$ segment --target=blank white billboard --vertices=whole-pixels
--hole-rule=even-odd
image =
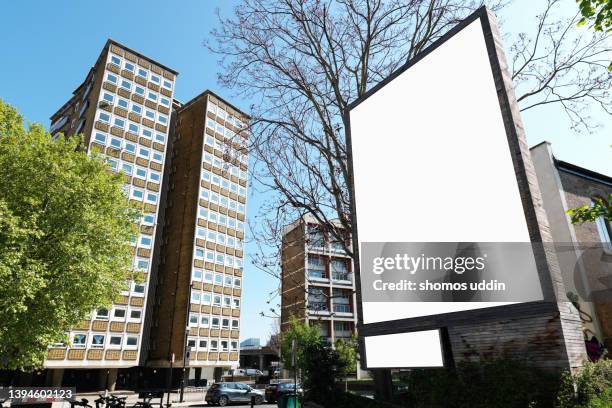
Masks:
[[[367,362],[368,368],[411,367],[443,367],[443,359],[440,346],[440,335],[438,330],[429,330],[414,332],[364,337],[364,342],[367,353]]]
[[[357,105],[350,111],[352,161],[354,184],[353,196],[357,218],[358,242],[531,242],[509,146],[480,19],[478,18]],[[498,302],[364,302],[362,320],[364,324],[474,309],[507,304]],[[368,368],[372,351],[366,343]]]

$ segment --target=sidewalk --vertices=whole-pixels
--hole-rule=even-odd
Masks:
[[[170,402],[173,407],[185,407],[200,403],[206,406],[205,395],[208,387],[201,387],[197,388],[186,389],[183,395],[183,402],[180,402],[180,392],[172,392],[170,395]],[[131,407],[137,402],[142,400],[138,398],[138,393],[133,391],[126,390],[124,390],[109,392],[116,396],[127,396],[126,403],[126,407]],[[92,393],[78,393],[76,399],[80,400],[83,398],[87,399],[91,405],[95,408],[95,404],[94,401],[99,398],[99,393],[94,392]],[[69,408],[69,404],[67,403],[57,403],[58,405],[53,404],[53,408]],[[163,403],[165,407],[167,400],[167,395],[165,392],[163,399]],[[159,398],[156,398],[151,401],[156,405],[160,402]]]

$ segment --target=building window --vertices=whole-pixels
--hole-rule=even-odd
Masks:
[[[111,63],[118,66],[121,66],[121,59],[119,57],[112,55],[111,56]]]
[[[87,336],[88,335],[82,334],[74,334],[72,342],[72,347],[79,348],[83,348],[86,346]]]
[[[157,201],[157,194],[152,193],[148,193],[147,196],[147,201],[151,202],[152,203],[156,203]]]
[[[154,152],[152,155],[152,160],[156,162],[161,163],[163,160],[162,155],[160,153]]]
[[[106,113],[102,112],[100,112],[99,115],[99,119],[101,122],[108,123],[110,122],[110,115]]]
[[[609,221],[608,221],[603,217],[598,217],[595,221],[600,238],[603,245],[603,249],[609,252],[612,251],[612,226]]]
[[[145,93],[145,89],[144,88],[139,86],[135,86],[135,90],[134,91],[137,95],[142,96],[144,97]]]
[[[148,72],[145,70],[141,68],[139,68],[138,73],[139,76],[143,78],[147,79],[148,75]]]
[[[115,138],[111,138],[111,144],[110,142],[111,147],[118,148],[116,149],[121,149],[122,145],[122,143],[120,139]]]
[[[151,77],[151,81],[158,84],[160,83],[160,79],[159,76],[153,75],[152,73]]]
[[[114,122],[114,126],[116,126],[122,129],[123,129],[125,125],[125,121],[123,119],[115,118]]]
[[[222,328],[229,328],[229,319],[225,318],[223,319],[222,320]]]
[[[307,244],[311,247],[316,248],[320,248],[325,246],[325,238],[324,233],[320,226],[308,225],[307,232]]]
[[[190,326],[197,326],[199,321],[199,316],[195,314],[190,314],[189,318],[189,322]]]
[[[121,87],[129,91],[131,90],[132,84],[132,83],[126,80],[122,80]]]
[[[137,166],[136,173],[136,177],[138,177],[142,179],[146,180],[147,176],[147,172],[144,168],[138,167]]]
[[[164,80],[163,82],[163,86],[168,89],[171,90],[172,88],[172,83],[170,81]]]
[[[97,142],[105,145],[106,143],[106,135],[105,135],[101,133],[96,133],[95,137],[95,141]]]
[[[124,67],[127,71],[134,72],[134,70],[135,68],[133,64],[126,62],[124,66]]]
[[[105,308],[101,308],[96,311],[96,318],[99,319],[104,320],[108,319],[109,315],[108,309]]]
[[[132,173],[132,165],[131,165],[127,163],[123,163],[122,167],[122,171],[127,175],[131,175]]]
[[[132,319],[139,320],[141,317],[141,311],[139,310],[132,310],[130,313],[130,318]]]
[[[199,348],[206,349],[207,347],[207,341],[205,340],[200,340],[199,343]]]
[[[328,311],[328,307],[327,300],[324,290],[320,288],[308,288],[308,309],[314,311]]]
[[[124,109],[128,109],[128,102],[126,100],[122,99],[118,99],[118,106],[124,108]]]
[[[91,344],[92,348],[103,348],[104,346],[104,344],[105,336],[103,335],[94,334],[96,335],[92,335],[92,340]]]
[[[221,347],[222,351],[228,351],[228,341],[223,340],[222,342],[221,340]]]
[[[307,272],[309,278],[322,279],[327,279],[325,264],[322,258],[315,256],[308,255],[308,267]]]
[[[107,81],[108,81],[114,84],[117,84],[117,77],[115,75],[108,73],[107,76]]]
[[[191,303],[200,303],[200,292],[192,292],[191,297]]]
[[[129,346],[137,346],[138,342],[138,338],[135,336],[128,336],[127,338],[126,345]]]
[[[113,95],[106,93],[104,93],[103,96],[103,100],[111,104],[113,103],[114,99]]]
[[[239,321],[237,319],[233,319],[232,322],[232,329],[238,329],[239,327]]]
[[[238,345],[237,341],[232,341],[231,344],[231,350],[237,350],[238,346]]]
[[[342,290],[334,289],[333,292],[333,311],[337,313],[351,313],[350,302],[350,292]]]
[[[136,152],[136,145],[132,143],[126,142],[125,143],[125,148],[126,152],[133,154],[137,153]]]
[[[205,316],[202,316],[201,319],[201,325],[205,327],[208,327],[209,325],[209,317]]]
[[[144,271],[148,270],[149,264],[148,260],[144,260],[140,259],[137,263],[137,268],[140,270]]]
[[[125,318],[126,314],[126,310],[124,309],[114,309],[113,316],[116,318],[121,319]]]
[[[212,351],[216,351],[218,348],[218,341],[216,340],[211,340],[210,343],[210,350]]]
[[[137,294],[144,294],[145,290],[145,285],[143,284],[135,284],[134,287],[133,292]]]
[[[212,320],[212,327],[214,328],[218,328],[219,326],[219,318],[215,317],[213,317]]]
[[[128,132],[129,132],[136,135],[140,132],[139,131],[138,125],[134,124],[135,123],[130,123],[128,127]]]
[[[111,336],[109,340],[109,345],[112,346],[120,346],[122,342],[122,337],[120,336]]]
[[[334,329],[334,334],[336,339],[348,339],[352,336],[352,332],[350,323],[348,322],[337,321],[333,323]]]
[[[348,265],[346,260],[341,260],[335,259],[331,261],[332,277],[333,280],[346,281],[350,281],[350,277],[348,271]]]
[[[133,188],[131,192],[132,198],[139,200],[142,200],[144,196],[144,194],[142,190],[134,189]]]

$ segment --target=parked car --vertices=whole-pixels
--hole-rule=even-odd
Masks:
[[[261,370],[257,369],[251,369],[247,368],[246,370],[245,368],[245,375],[248,376],[253,376],[257,377],[259,376],[263,376],[264,374]]]
[[[260,404],[264,402],[264,391],[255,389],[244,383],[230,382],[220,382],[212,385],[207,392],[205,398],[206,402],[210,405],[216,405],[225,406],[231,403],[240,402],[250,402],[253,396],[255,399],[255,404]]]
[[[283,395],[293,394],[297,387],[297,395],[303,396],[303,390],[299,382],[295,388],[295,383],[286,382],[282,382],[284,383],[271,384],[265,388],[265,398],[267,402],[272,403],[277,402],[280,396]]]

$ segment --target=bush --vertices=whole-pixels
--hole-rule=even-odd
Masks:
[[[564,373],[560,389],[557,398],[557,404],[558,408],[589,408],[612,407],[612,360],[600,360],[599,362],[593,363],[588,363],[576,374],[572,377],[568,372]]]
[[[445,369],[428,369],[412,370],[405,379],[408,386],[408,392],[405,397],[409,406],[417,408],[524,408],[537,408],[552,407],[554,403],[554,398],[558,390],[559,376],[535,368],[520,362],[504,360],[499,360],[480,364],[468,363],[459,364],[455,370]]]

